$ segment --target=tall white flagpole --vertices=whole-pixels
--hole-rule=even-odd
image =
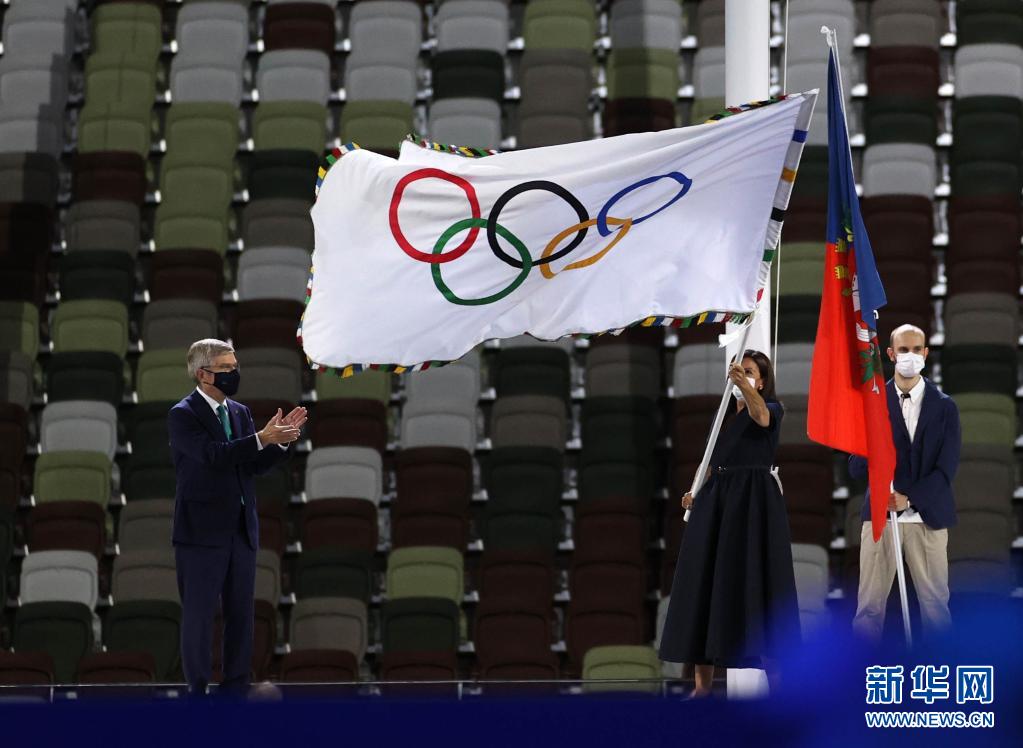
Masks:
[[[892,531],[891,537],[896,563],[896,571],[899,588],[904,634],[907,646],[912,647],[912,635],[907,592],[900,531],[897,512],[890,509],[888,521]],[[846,130],[847,145],[850,149],[849,156],[851,162],[851,147],[848,134],[848,119],[845,113],[845,99],[837,38],[837,32],[823,25],[820,32],[825,35],[828,45],[835,58],[835,65],[839,86],[840,101],[843,109],[843,118]]]
[[[768,98],[770,85],[770,26],[771,16],[769,0],[725,0],[725,104],[730,107]],[[765,286],[763,295],[744,346],[738,346],[735,339],[727,346],[727,360],[731,359],[746,348],[758,350],[772,357],[771,314],[771,290],[769,281]],[[726,327],[728,334],[734,334],[739,328],[729,323]]]
[[[770,70],[770,0],[725,0],[725,106],[734,106],[769,98]],[[771,354],[771,286],[769,278],[753,319],[728,349],[727,360],[732,360],[748,348]],[[730,699],[766,696],[768,690],[766,675],[761,669],[727,669],[727,694]],[[716,425],[719,430],[731,387],[729,382]],[[704,458],[707,463],[717,435],[716,430]],[[702,481],[708,465],[701,463],[701,470],[697,478]],[[726,326],[730,334],[735,332],[734,326]]]

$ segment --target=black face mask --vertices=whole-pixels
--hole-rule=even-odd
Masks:
[[[240,382],[240,373],[237,369],[226,372],[212,372],[208,369],[203,370],[215,375],[212,385],[229,397],[235,395],[238,390]]]

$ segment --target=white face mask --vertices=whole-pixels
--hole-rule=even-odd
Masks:
[[[896,354],[896,371],[902,376],[906,378],[912,378],[916,376],[921,372],[925,365],[925,360],[923,356],[916,353],[909,352]]]
[[[733,385],[732,392],[733,396],[738,400],[743,401],[744,397],[742,391],[737,385]],[[756,380],[750,377],[746,377],[747,381],[751,387],[756,388]]]

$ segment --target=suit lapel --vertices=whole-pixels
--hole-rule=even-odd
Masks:
[[[910,439],[908,430],[906,426],[902,411],[901,403],[894,380],[888,383],[887,389],[888,393],[888,402],[890,418],[893,428],[893,437],[897,440],[901,440],[907,448],[910,444]]]
[[[225,433],[221,423],[207,402],[197,391],[193,391],[192,395],[188,399],[190,406],[201,422],[207,429],[213,437],[219,440],[225,438]]]

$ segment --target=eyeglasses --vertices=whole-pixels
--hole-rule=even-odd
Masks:
[[[240,371],[240,367],[237,365],[232,366],[230,365],[220,365],[216,367],[200,367],[201,369],[210,373],[227,373],[235,371]]]

